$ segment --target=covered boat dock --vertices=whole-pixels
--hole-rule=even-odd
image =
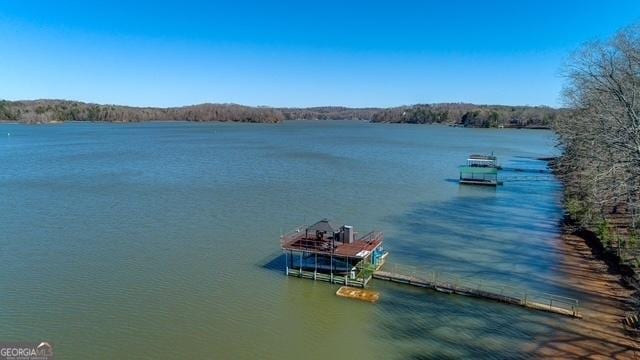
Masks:
[[[359,238],[352,226],[345,225],[338,227],[334,226],[328,219],[323,219],[310,226],[299,226],[281,237],[281,247],[285,255],[285,270],[287,275],[325,281],[359,287],[365,287],[372,277],[373,273],[383,265],[387,255],[383,248],[383,233],[378,231],[372,231]]]

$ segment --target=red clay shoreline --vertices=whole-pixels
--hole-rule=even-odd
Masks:
[[[615,268],[606,263],[596,249],[589,246],[587,239],[574,232],[565,232],[558,241],[558,251],[560,258],[557,269],[562,275],[557,281],[568,288],[588,294],[590,298],[583,301],[581,308],[583,319],[567,323],[564,328],[554,327],[550,338],[542,341],[531,351],[537,358],[562,359],[640,359],[640,339],[634,338],[625,333],[622,323],[625,311],[629,310],[630,301],[634,294],[633,290],[625,286],[622,276]]]

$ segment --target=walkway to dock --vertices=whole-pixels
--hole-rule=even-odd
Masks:
[[[533,181],[551,181],[555,179],[552,175],[511,175],[509,176],[500,176],[500,181],[505,182],[528,181],[526,182]]]
[[[506,286],[497,286],[457,279],[447,279],[437,272],[422,273],[418,274],[413,268],[395,265],[391,267],[395,271],[388,271],[378,270],[373,273],[373,278],[420,287],[427,288],[441,292],[481,298],[529,308],[578,318],[582,317],[579,312],[579,304],[578,300],[550,294],[532,292]]]

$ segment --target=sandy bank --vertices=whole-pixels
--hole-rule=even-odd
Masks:
[[[628,301],[633,292],[622,285],[621,276],[610,270],[605,262],[597,258],[583,238],[572,234],[564,234],[559,242],[559,257],[558,270],[562,275],[558,280],[562,285],[588,295],[582,299],[581,309],[583,316],[582,320],[567,322],[566,326],[553,328],[553,333],[536,347],[532,352],[539,358],[575,358],[598,359],[640,359],[640,339],[635,339],[626,335],[620,322],[628,306]]]

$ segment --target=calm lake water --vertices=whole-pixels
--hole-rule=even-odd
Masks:
[[[546,340],[553,328],[566,326],[567,319],[501,304],[373,281],[372,288],[382,294],[376,305],[335,297],[336,285],[286,277],[278,257],[280,231],[325,217],[353,225],[362,232],[375,228],[384,231],[390,264],[414,265],[460,276],[579,297],[556,284],[554,245],[559,231],[561,186],[554,180],[509,182],[496,189],[457,185],[457,168],[470,153],[494,152],[506,168],[545,169],[546,164],[536,158],[555,154],[552,132],[539,130],[473,129],[328,121],[324,122],[288,122],[280,125],[167,123],[120,124],[0,125],[0,339],[8,341],[51,341],[59,359],[103,358],[365,359],[488,358],[528,358],[527,351]]]

